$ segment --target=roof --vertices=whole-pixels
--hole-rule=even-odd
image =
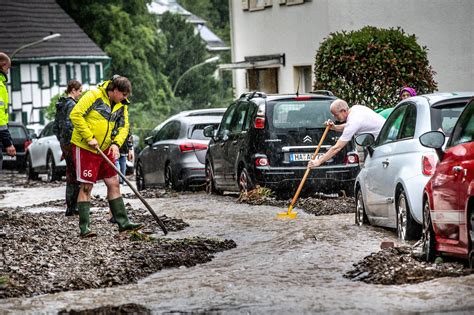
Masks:
[[[88,36],[62,8],[57,4],[55,0],[1,0],[0,22],[0,50],[10,55],[17,49],[22,46],[42,39],[44,37],[56,33],[61,33],[60,37],[49,40],[27,48],[20,51],[16,54],[15,59],[20,60],[59,59],[75,59],[80,58],[107,59],[109,58]]]
[[[174,0],[153,0],[148,6],[148,11],[159,16],[164,14],[166,12],[170,12],[175,14],[179,14],[186,19],[187,22],[193,24],[194,28],[199,34],[201,38],[206,44],[206,49],[211,52],[221,51],[225,51],[230,50],[229,46],[206,26],[205,27],[206,21],[205,20],[191,13],[185,9]]]

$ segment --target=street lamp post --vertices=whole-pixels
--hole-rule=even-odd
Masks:
[[[187,70],[179,77],[174,86],[173,91],[173,95],[175,95],[176,90],[180,82],[185,75],[191,71],[205,64],[206,64],[218,61],[221,58],[218,56],[214,56],[198,64],[194,65]]]
[[[13,57],[19,52],[24,49],[38,44],[44,42],[61,36],[61,34],[60,33],[56,33],[44,37],[41,39],[34,42],[29,43],[22,46],[21,46],[15,50],[13,52],[10,56],[10,59],[13,60]]]

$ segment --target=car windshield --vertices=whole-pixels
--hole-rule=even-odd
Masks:
[[[331,100],[314,100],[300,101],[287,100],[283,101],[275,102],[273,108],[273,124],[275,128],[324,128],[324,122],[333,118],[329,110]]]
[[[9,131],[13,140],[19,140],[27,138],[27,136],[25,130],[19,126],[9,126]]]
[[[207,123],[209,124],[197,124],[192,126],[191,125],[189,130],[190,130],[188,134],[189,134],[188,138],[190,139],[201,140],[208,140],[211,138],[204,136],[203,132],[205,127],[211,125],[213,126],[215,130],[218,128],[218,124],[211,124]]]
[[[437,107],[432,107],[431,112],[432,130],[441,130],[448,136],[450,136],[457,120],[464,108],[467,103],[457,103],[455,104],[450,104],[449,106]]]

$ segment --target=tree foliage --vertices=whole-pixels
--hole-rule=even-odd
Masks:
[[[168,77],[172,86],[176,88],[175,96],[190,99],[194,108],[211,107],[218,102],[216,91],[219,91],[219,84],[212,75],[216,69],[215,64],[206,64],[186,73],[187,70],[210,57],[206,51],[205,45],[198,34],[195,34],[193,25],[189,23],[180,15],[167,12],[161,16],[159,23],[159,27],[165,39],[166,47],[163,60],[165,64],[165,73]],[[178,85],[176,86],[178,80],[180,80]]]
[[[374,108],[385,108],[394,106],[399,98],[398,92],[402,86],[409,86],[415,88],[419,94],[434,92],[437,88],[437,84],[433,78],[435,73],[429,64],[427,57],[427,48],[419,46],[414,35],[408,35],[401,29],[382,29],[368,26],[357,31],[333,33],[321,43],[315,58],[315,80],[314,88],[330,90],[336,95],[352,104],[362,104]]]

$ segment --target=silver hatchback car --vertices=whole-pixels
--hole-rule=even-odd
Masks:
[[[387,119],[377,139],[369,134],[362,134],[356,137],[356,143],[364,147],[367,153],[364,166],[357,177],[355,184],[356,208],[355,222],[359,225],[366,223],[392,228],[396,228],[398,237],[403,240],[411,240],[420,238],[422,222],[422,200],[423,188],[433,173],[438,159],[434,150],[422,146],[418,140],[419,136],[429,131],[436,130],[441,130],[449,137],[458,117],[470,99],[474,96],[474,92],[463,92],[461,93],[441,93],[417,96],[409,98],[399,103]]]
[[[33,180],[38,179],[38,174],[43,173],[47,173],[47,182],[58,180],[65,174],[66,168],[66,163],[64,159],[62,159],[62,152],[59,141],[53,132],[53,122],[49,122],[45,127],[37,138],[33,140],[32,144],[28,147],[26,157],[26,173],[28,178]]]
[[[178,115],[165,123],[156,134],[145,139],[146,146],[140,153],[137,158],[136,171],[136,181],[138,190],[142,190],[150,186],[163,186],[171,189],[178,190],[184,189],[195,186],[204,185],[205,181],[205,158],[210,138],[206,137],[203,132],[204,127],[211,125],[217,127],[221,120],[221,115],[203,116],[184,116]]]

